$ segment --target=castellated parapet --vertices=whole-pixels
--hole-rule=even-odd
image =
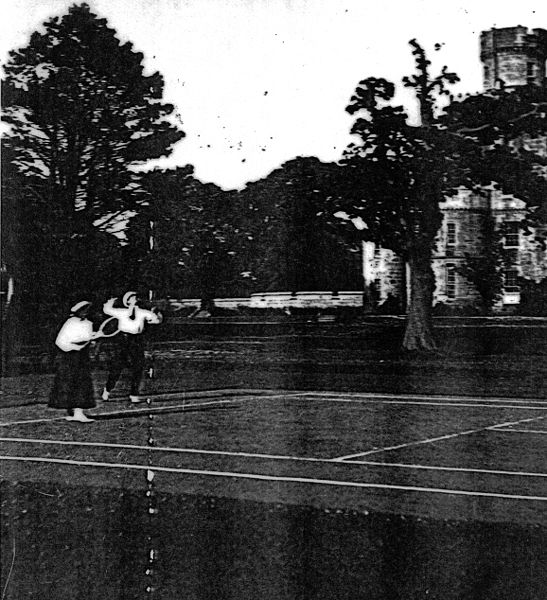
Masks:
[[[480,39],[481,51],[480,57],[484,67],[483,78],[483,86],[485,90],[503,87],[510,89],[519,86],[530,84],[545,86],[547,51],[547,31],[543,29],[534,29],[530,32],[526,27],[520,26],[515,27],[493,29],[482,32]]]

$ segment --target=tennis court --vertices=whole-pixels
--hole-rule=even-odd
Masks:
[[[311,570],[325,566],[317,581],[325,581],[322,597],[349,597],[364,586],[371,590],[369,597],[385,597],[385,585],[394,585],[393,593],[414,597],[455,584],[455,596],[443,590],[443,597],[460,597],[458,587],[472,582],[452,567],[472,569],[469,540],[489,555],[488,571],[494,574],[501,565],[493,590],[526,590],[529,597],[539,597],[544,581],[544,523],[547,501],[547,403],[546,399],[360,393],[263,389],[221,389],[195,392],[173,392],[148,396],[145,403],[131,405],[121,400],[105,402],[89,413],[97,420],[87,425],[66,422],[59,414],[41,405],[3,408],[0,420],[0,457],[5,480],[32,487],[34,497],[11,488],[3,494],[38,515],[48,514],[47,532],[54,536],[49,510],[57,514],[65,501],[76,514],[89,505],[88,516],[104,537],[94,553],[120,555],[96,519],[103,519],[121,501],[134,520],[128,545],[144,556],[147,547],[158,552],[154,565],[158,598],[186,590],[190,597],[215,597],[195,589],[195,568],[210,569],[213,579],[240,591],[232,597],[293,597],[292,586],[304,589],[313,583],[293,580],[302,577],[303,554],[316,565]],[[322,529],[318,548],[288,539],[288,517]],[[445,575],[429,573],[421,582],[397,572],[403,563],[416,572],[436,565]],[[145,560],[124,577],[134,577],[136,590],[147,587]],[[93,586],[115,598],[111,585],[97,577],[97,562],[93,563]],[[415,548],[410,556],[387,556],[386,550],[395,539],[401,548]],[[39,558],[49,565],[57,553],[42,541]],[[30,589],[12,567],[10,589]],[[173,548],[184,548],[188,563],[173,565]],[[334,563],[348,561],[343,571],[332,571],[334,545],[338,550]],[[515,570],[526,570],[526,582],[515,587]],[[384,569],[392,569],[394,584],[388,584],[381,578]],[[231,548],[230,557],[218,555],[218,546]],[[268,567],[269,561],[283,562],[274,574]],[[223,573],[236,560],[236,575]],[[7,524],[7,540],[17,534]],[[207,551],[217,556],[210,565]],[[429,562],[416,554],[427,552]],[[356,568],[366,558],[367,568]],[[196,508],[198,499],[207,507]],[[250,567],[254,575],[242,575]]]

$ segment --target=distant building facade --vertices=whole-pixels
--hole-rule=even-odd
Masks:
[[[457,195],[447,198],[441,205],[443,221],[437,237],[433,255],[433,270],[436,282],[434,304],[441,302],[455,306],[480,304],[480,297],[474,285],[458,271],[468,255],[478,257],[484,254],[483,223],[486,218],[491,218],[503,233],[502,242],[509,260],[504,269],[504,287],[502,296],[495,309],[500,311],[509,310],[520,302],[519,276],[538,282],[547,277],[547,252],[536,243],[534,232],[526,233],[519,223],[526,218],[526,207],[523,201],[494,190],[485,190],[485,194],[478,195],[462,188]],[[546,86],[547,31],[538,28],[530,32],[524,27],[519,27],[492,29],[481,34],[481,60],[483,64],[483,86],[485,90],[502,87],[509,89],[532,83],[541,86]],[[391,297],[398,298],[403,304],[409,296],[407,268],[399,257],[392,252],[368,242],[363,246],[363,274],[366,286],[372,286],[379,304]],[[537,153],[547,156],[547,139],[527,139],[522,142]]]

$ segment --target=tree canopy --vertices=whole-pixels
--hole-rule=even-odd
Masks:
[[[11,126],[8,141],[13,149],[15,163],[22,175],[31,175],[47,183],[47,199],[62,217],[71,217],[71,228],[78,220],[88,224],[114,211],[133,207],[138,200],[138,177],[130,167],[138,163],[170,154],[173,144],[185,135],[166,118],[174,111],[172,105],[162,103],[163,80],[160,74],[144,75],[143,54],[134,50],[131,42],[121,43],[105,20],[94,15],[86,4],[72,6],[66,15],[52,19],[44,24],[45,32],[34,32],[27,47],[11,52],[5,70],[2,93],[3,120]]]
[[[331,200],[339,183],[340,169],[336,164],[322,162],[314,157],[300,157],[287,162],[264,178],[248,185],[242,193],[247,213],[252,220],[254,247],[252,271],[257,280],[257,288],[263,290],[287,291],[360,289],[360,258],[357,238],[345,238],[341,232],[342,223],[332,216],[336,209]]]
[[[236,191],[225,191],[213,183],[204,184],[193,176],[193,167],[187,166],[167,171],[156,170],[146,174],[142,184],[149,198],[149,205],[131,220],[129,231],[129,248],[133,256],[135,269],[132,277],[161,294],[176,294],[188,297],[198,297],[206,304],[216,297],[224,295],[230,296],[246,287],[249,278],[246,269],[251,234],[246,228],[245,216]]]
[[[138,210],[146,196],[141,184],[142,175],[134,170],[135,166],[170,153],[174,143],[183,138],[184,133],[169,120],[174,107],[162,101],[163,79],[159,73],[144,74],[143,56],[128,42],[122,43],[104,19],[97,17],[86,4],[72,5],[67,14],[47,20],[42,31],[33,33],[27,46],[10,53],[2,83],[2,118],[8,126],[8,133],[3,141],[4,199],[10,209],[8,221],[2,223],[3,230],[12,229],[20,233],[10,237],[4,256],[8,271],[15,276],[16,298],[39,299],[41,304],[56,304],[59,300],[89,294],[110,284],[118,269],[119,239],[109,234],[117,218],[124,218]]]

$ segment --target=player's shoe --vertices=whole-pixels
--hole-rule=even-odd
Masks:
[[[107,388],[104,388],[101,397],[103,401],[108,401],[110,396],[110,392],[105,389]]]
[[[94,422],[95,420],[88,417],[84,415],[83,417],[69,416],[65,417],[65,420],[74,422],[78,422],[85,423]]]
[[[141,402],[141,398],[139,396],[135,395],[130,395],[129,398],[131,403],[139,403]]]
[[[75,409],[74,410],[74,414],[66,417],[66,420],[69,421],[81,422],[83,423],[92,422],[95,420],[88,417],[83,413],[82,409],[77,408]]]

